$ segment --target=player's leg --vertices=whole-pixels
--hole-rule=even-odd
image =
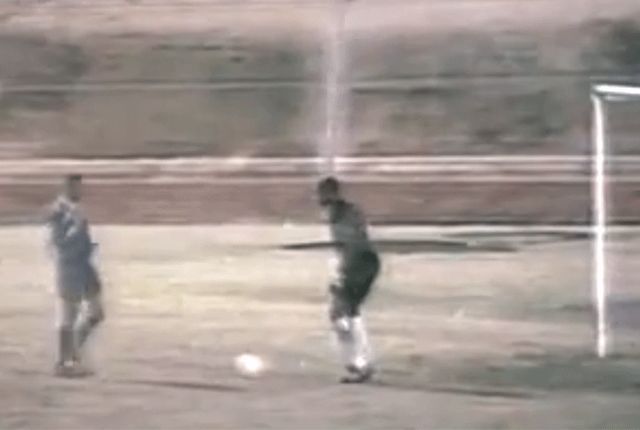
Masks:
[[[102,302],[101,294],[95,294],[95,295],[88,297],[85,301],[84,311],[77,329],[77,342],[78,348],[82,348],[85,343],[98,326],[103,322],[105,317],[104,312],[104,308]]]
[[[354,339],[350,320],[348,316],[347,301],[344,295],[344,289],[337,285],[332,285],[330,289],[331,297],[329,316],[332,330],[334,334],[342,362],[344,366],[348,366],[352,359],[355,353],[355,339]]]
[[[80,310],[80,301],[72,297],[61,297],[58,301],[57,318],[58,352],[58,356],[55,368],[57,374],[62,375],[66,374],[72,368],[78,357],[76,346],[74,329]]]
[[[329,260],[330,281],[329,294],[330,292],[329,315],[330,324],[342,363],[346,366],[353,355],[354,343],[353,337],[349,323],[347,308],[347,300],[345,296],[344,283],[344,269],[339,258],[335,256]]]
[[[94,267],[91,264],[88,269],[87,291],[85,292],[84,311],[77,329],[77,342],[79,349],[83,346],[87,340],[97,327],[101,324],[105,317],[104,309],[102,300],[101,289],[101,281]]]
[[[353,351],[346,369],[353,375],[344,379],[344,382],[364,382],[373,376],[374,370],[373,356],[368,334],[361,311],[361,307],[368,297],[379,271],[379,261],[376,254],[364,256],[362,260],[353,270],[353,274],[347,277],[346,288],[349,304],[347,308],[348,323],[351,333],[353,345]]]
[[[334,319],[333,324],[341,349],[343,364],[348,374],[341,379],[342,383],[360,383],[365,382],[373,376],[374,369],[371,351],[363,319],[360,313],[359,303],[351,297],[343,301],[343,312],[339,318]]]

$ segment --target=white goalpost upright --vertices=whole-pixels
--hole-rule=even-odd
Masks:
[[[607,306],[607,299],[609,286],[607,270],[606,235],[608,222],[607,217],[608,206],[607,201],[607,102],[621,102],[633,100],[640,100],[640,86],[599,84],[593,86],[591,91],[593,123],[592,142],[592,208],[593,260],[592,294],[596,316],[596,352],[599,358],[605,358],[610,350],[610,345]]]

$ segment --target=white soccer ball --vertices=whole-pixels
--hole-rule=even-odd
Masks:
[[[234,366],[236,370],[241,376],[250,378],[254,378],[260,376],[266,369],[266,365],[263,359],[257,355],[245,353],[237,356],[234,360]]]

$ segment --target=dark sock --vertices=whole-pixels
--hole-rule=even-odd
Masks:
[[[68,361],[75,360],[77,357],[75,351],[75,344],[74,333],[72,329],[59,329],[58,336],[59,358],[59,363],[62,364]]]

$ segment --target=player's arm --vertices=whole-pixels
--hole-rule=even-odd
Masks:
[[[82,217],[71,212],[67,212],[58,226],[54,228],[53,238],[56,246],[60,249],[64,250],[65,254],[80,257],[86,257],[90,256],[93,247],[91,241],[87,221]]]
[[[48,208],[44,216],[45,223],[51,232],[49,243],[50,246],[60,246],[64,245],[65,238],[67,229],[65,224],[66,213],[64,205],[61,202],[57,201]]]
[[[358,237],[368,241],[368,235],[367,231],[368,229],[368,225],[367,220],[363,212],[358,208],[354,206],[354,218],[353,227]]]
[[[40,213],[39,216],[44,225],[49,229],[50,233],[48,236],[46,243],[46,250],[51,256],[55,255],[55,249],[61,241],[64,234],[62,221],[63,215],[60,208],[60,206],[57,202],[52,204]]]

